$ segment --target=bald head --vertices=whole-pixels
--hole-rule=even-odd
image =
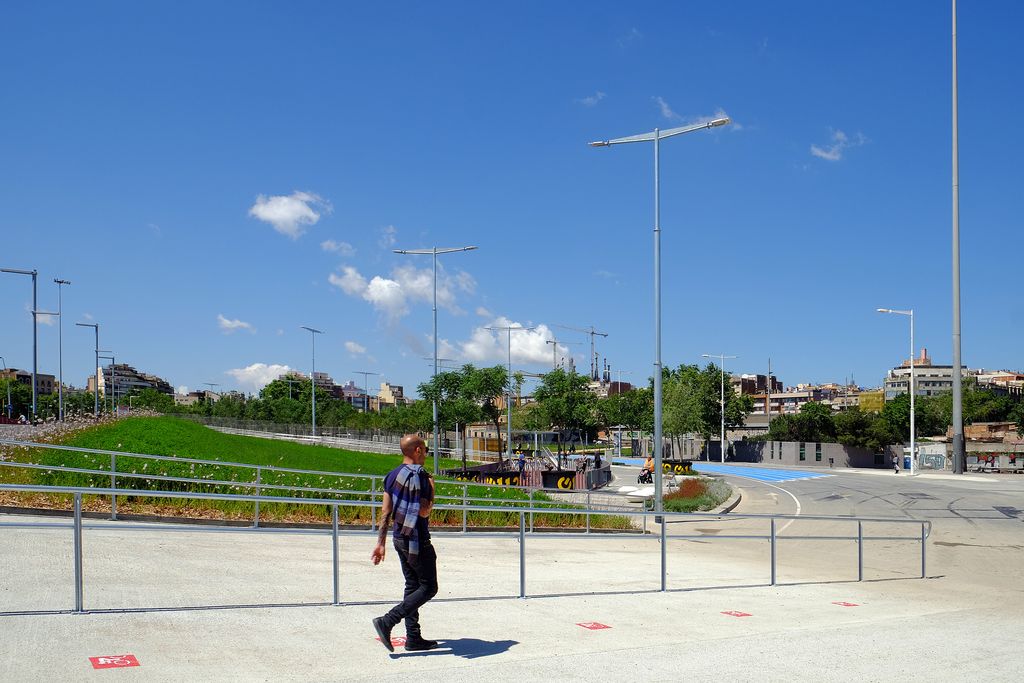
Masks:
[[[426,452],[426,445],[424,440],[417,434],[407,434],[401,439],[400,446],[402,453],[404,457],[411,460],[416,464],[422,465],[425,460]]]

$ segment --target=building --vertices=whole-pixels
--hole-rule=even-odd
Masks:
[[[141,372],[127,364],[111,364],[101,369],[100,380],[100,394],[105,396],[108,388],[114,396],[125,396],[147,389],[152,389],[164,394],[173,395],[174,391],[169,382],[155,375]],[[91,392],[94,381],[90,378],[89,384]]]
[[[392,385],[387,382],[381,382],[378,397],[379,406],[384,407],[405,405],[409,402],[404,396],[404,388],[399,385]]]
[[[15,368],[9,368],[5,370],[0,370],[0,378],[12,380],[31,388],[32,384],[32,372]],[[56,379],[54,375],[37,373],[36,378],[36,391],[38,395],[44,395],[53,394],[57,388]]]
[[[809,402],[830,402],[835,395],[831,389],[810,385],[800,384],[795,387],[789,387],[782,391],[770,395],[772,415],[793,414],[799,413],[802,406]],[[765,407],[766,394],[755,394],[750,396],[754,405],[752,414],[766,415]]]
[[[341,393],[340,398],[348,403],[358,410],[366,412],[368,408],[372,408],[367,392],[362,388],[357,386],[354,381],[351,380],[340,387]]]
[[[889,371],[884,381],[884,397],[887,402],[893,400],[899,395],[907,393],[910,381],[911,365],[913,365],[916,385],[915,396],[932,396],[952,391],[953,381],[953,370],[952,365],[934,365],[927,353],[927,349],[922,348],[919,356],[910,360],[903,361],[901,365]],[[962,377],[977,376],[981,371],[962,368]]]
[[[771,393],[781,393],[783,390],[783,384],[773,375],[769,378],[768,376],[759,374],[730,375],[730,383],[735,393],[742,395],[746,395],[765,394],[769,389]]]
[[[1024,397],[1024,374],[1008,371],[992,371],[992,372],[981,370],[977,376],[978,387],[987,388],[1001,394],[1019,397]]]

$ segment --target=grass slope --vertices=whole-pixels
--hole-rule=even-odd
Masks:
[[[380,501],[380,478],[401,462],[399,455],[372,454],[327,447],[221,433],[195,423],[170,417],[131,418],[83,430],[64,440],[64,445],[87,448],[342,473],[355,476],[324,474],[302,474],[265,470],[260,474],[263,495],[368,501],[372,475],[377,475],[375,500]],[[242,484],[255,481],[255,469],[227,465],[166,462],[121,456],[117,458],[117,473],[130,473],[138,477],[118,476],[117,487],[229,494],[254,493],[254,488]],[[152,512],[182,516],[214,516],[232,519],[252,519],[254,504],[246,502],[140,498],[125,497],[118,500],[119,512]],[[49,485],[109,487],[110,475],[0,468],[0,481]],[[106,455],[35,449],[14,453],[16,461],[110,471],[110,457]],[[262,504],[260,520],[289,521],[327,521],[330,516],[330,507],[293,504]],[[469,485],[468,496],[485,499],[475,504],[507,505],[528,499],[521,490]],[[517,514],[473,512],[469,514],[468,524],[484,526],[518,524]],[[462,501],[463,485],[437,482],[438,503]],[[370,509],[343,505],[339,510],[341,519],[349,523],[369,523]],[[582,525],[582,516],[556,518],[552,515],[535,515],[534,525]],[[437,510],[432,518],[433,524],[462,524],[462,512]],[[619,518],[593,517],[592,524],[619,528],[627,524]],[[88,499],[86,509],[109,509],[109,498]],[[155,478],[164,476],[207,480],[211,483],[166,481]],[[458,461],[441,460],[441,468],[457,467]],[[272,485],[297,487],[305,490],[272,489]],[[328,489],[345,493],[307,490]],[[548,500],[541,493],[534,498]]]

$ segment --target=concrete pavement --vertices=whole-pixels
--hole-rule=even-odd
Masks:
[[[370,536],[348,534],[341,539],[342,606],[332,606],[329,537],[274,533],[156,531],[106,523],[84,532],[85,606],[94,610],[134,610],[83,614],[11,614],[20,610],[67,609],[72,603],[70,530],[0,528],[0,680],[90,680],[114,675],[153,680],[356,680],[388,678],[455,681],[494,678],[592,680],[891,680],[898,678],[1017,680],[1024,661],[1018,638],[1024,624],[1024,524],[1018,509],[1024,497],[1024,483],[847,475],[775,485],[736,479],[744,494],[738,513],[858,514],[936,520],[928,546],[930,579],[918,580],[919,544],[880,540],[865,544],[865,582],[856,582],[856,546],[848,541],[779,541],[779,586],[768,587],[768,545],[763,541],[715,539],[736,532],[764,533],[764,521],[700,518],[670,525],[670,533],[697,533],[701,539],[668,542],[668,593],[658,593],[659,545],[651,537],[527,538],[527,600],[518,600],[518,544],[516,538],[455,538],[436,534],[442,591],[422,612],[425,635],[445,641],[436,652],[388,654],[375,640],[369,621],[397,600],[402,583],[393,553],[380,568],[369,565]],[[848,533],[850,522],[795,521],[782,536]],[[88,657],[133,653],[142,666],[118,672],[92,670]],[[576,624],[598,622],[611,628],[590,631]]]

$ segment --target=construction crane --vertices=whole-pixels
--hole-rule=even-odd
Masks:
[[[553,340],[548,340],[544,343],[554,345],[552,346],[553,356],[553,369],[557,369],[557,351],[559,344],[566,345],[578,345],[583,343],[581,342],[567,342],[561,341],[556,338],[551,339]]]
[[[590,377],[592,381],[597,381],[599,378],[597,359],[595,348],[595,336],[608,337],[607,333],[598,332],[593,326],[585,329],[566,325],[556,324],[555,326],[561,328],[584,333],[590,335],[590,360],[591,368]]]

